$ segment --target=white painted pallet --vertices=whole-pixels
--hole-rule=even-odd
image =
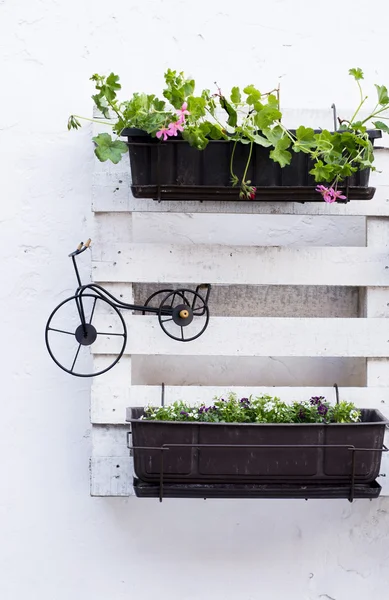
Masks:
[[[126,407],[160,403],[160,386],[131,386],[131,355],[242,356],[315,357],[366,357],[366,387],[341,389],[341,399],[354,401],[359,407],[385,409],[389,400],[389,150],[376,150],[376,165],[382,172],[373,175],[371,184],[378,187],[373,201],[355,201],[348,204],[247,202],[158,202],[133,198],[130,189],[130,171],[127,159],[117,166],[97,163],[93,183],[93,209],[95,216],[92,277],[95,282],[114,284],[117,292],[131,299],[133,283],[156,283],[156,289],[165,283],[260,285],[358,286],[366,288],[362,318],[298,318],[212,317],[206,333],[194,342],[183,344],[170,339],[163,333],[155,317],[124,314],[129,333],[125,356],[110,372],[94,379],[92,386],[91,413],[93,447],[91,461],[91,494],[95,496],[132,496],[132,462],[126,444]],[[301,248],[205,245],[137,244],[132,241],[132,212],[235,213],[246,214],[340,216],[367,216],[367,247],[359,248],[305,247]],[[269,393],[291,401],[305,399],[319,392],[329,398],[335,397],[333,388],[302,387],[271,387],[165,386],[166,403],[184,399],[191,402],[208,401],[231,390],[241,395]],[[118,339],[107,335],[92,346],[95,365],[100,368],[108,364],[117,350]],[[380,480],[384,495],[389,495],[389,457],[384,455]],[[110,333],[110,315],[99,315],[99,327]]]

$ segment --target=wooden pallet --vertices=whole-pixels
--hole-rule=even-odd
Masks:
[[[131,354],[152,355],[286,357],[366,357],[366,387],[342,388],[342,399],[354,401],[359,407],[376,407],[389,415],[389,150],[376,150],[376,163],[382,174],[373,174],[371,184],[378,188],[372,201],[357,201],[346,204],[311,204],[259,202],[184,202],[158,202],[133,198],[130,191],[130,171],[127,158],[118,166],[96,163],[93,187],[94,230],[92,276],[94,281],[114,286],[115,291],[131,301],[134,283],[155,282],[155,289],[167,282],[208,283],[226,285],[356,286],[364,289],[361,318],[284,318],[244,316],[244,306],[240,317],[213,316],[206,332],[195,342],[181,344],[165,336],[154,316],[141,317],[124,313],[129,333],[126,352],[119,364],[103,376],[95,378],[92,385],[91,412],[92,431],[91,492],[92,496],[127,496],[134,495],[132,463],[126,444],[126,407],[160,402],[160,386],[131,386]],[[206,245],[146,244],[134,243],[132,236],[132,212],[230,213],[281,215],[366,216],[366,247],[351,248],[317,247],[269,247]],[[207,400],[230,389],[240,394],[269,393],[287,399],[306,399],[319,391],[316,387],[262,387],[166,386],[167,403],[184,398],[189,401]],[[117,349],[117,339],[106,337],[93,344],[93,360],[99,368],[107,364]],[[389,495],[389,462],[384,455],[379,483],[383,488],[382,495]],[[98,315],[102,329],[109,321],[109,315]],[[333,388],[320,389],[321,393],[333,399]]]

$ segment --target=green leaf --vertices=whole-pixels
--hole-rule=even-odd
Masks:
[[[206,115],[205,109],[206,103],[205,99],[202,97],[189,96],[188,101],[188,109],[192,117],[196,120]]]
[[[243,90],[244,93],[248,95],[247,99],[246,100],[247,104],[252,105],[259,101],[261,99],[261,95],[260,90],[256,89],[254,85],[247,85]]]
[[[272,146],[272,144],[267,138],[262,136],[258,134],[255,134],[251,137],[253,137],[253,141],[257,144],[264,147],[268,147]]]
[[[222,139],[225,136],[222,131],[220,127],[220,126],[212,124],[209,132],[208,135],[211,139],[216,140]]]
[[[74,129],[78,130],[77,129],[81,127],[81,125],[79,121],[72,115],[70,115],[67,125],[68,130]]]
[[[389,133],[389,128],[387,124],[383,122],[379,121],[377,121],[373,123],[376,128],[387,133]]]
[[[274,150],[270,151],[270,156],[272,160],[279,163],[281,167],[285,167],[286,165],[290,164],[292,156],[290,152],[286,149],[290,146],[291,140],[286,136],[277,141]]]
[[[109,107],[106,99],[105,96],[100,93],[99,94],[93,95],[92,94],[92,98],[98,110],[102,113],[105,118],[109,118],[110,117],[109,112]]]
[[[120,77],[112,72],[106,79],[105,84],[105,95],[107,99],[111,101],[115,99],[116,95],[116,91],[120,90],[121,88],[119,81]]]
[[[267,128],[262,130],[262,132],[271,143],[271,144],[275,146],[278,141],[282,138],[284,134],[283,130],[281,126],[277,125],[272,129]]]
[[[92,138],[96,145],[95,153],[99,160],[102,162],[109,160],[115,164],[119,163],[122,157],[121,155],[127,152],[128,150],[127,144],[119,140],[112,140],[112,137],[107,133],[102,133],[97,136]]]
[[[388,91],[386,87],[375,84],[376,90],[377,88],[378,100],[379,104],[384,106],[388,104],[389,104],[389,100]]]
[[[256,113],[254,117],[254,121],[258,128],[262,130],[267,128],[273,124],[274,122],[279,120],[282,116],[280,111],[276,108],[270,105],[265,105],[261,110]]]
[[[316,182],[329,181],[333,180],[333,167],[330,165],[325,165],[322,160],[318,160],[314,166],[310,171],[310,174],[314,175]]]
[[[295,152],[301,151],[305,153],[309,153],[312,148],[315,147],[316,143],[314,130],[311,128],[307,128],[301,125],[296,131],[296,137],[297,139],[294,143],[293,148]]]
[[[359,68],[353,68],[349,69],[349,75],[353,76],[356,81],[361,80],[364,78],[363,73],[363,71]]]
[[[189,96],[193,94],[195,87],[195,81],[192,79],[186,79],[183,72],[178,73],[169,69],[168,69],[164,76],[167,87],[163,92],[164,97],[177,109],[179,109]]]
[[[241,95],[239,87],[236,87],[236,86],[232,88],[230,98],[232,103],[237,104],[239,104],[241,101]]]
[[[272,105],[276,107],[277,108],[279,108],[279,102],[277,96],[270,94],[267,99],[269,105]]]
[[[209,141],[204,135],[200,127],[185,127],[182,135],[184,140],[188,141],[189,144],[197,149],[202,150],[207,146]]]
[[[237,112],[232,106],[226,99],[224,96],[220,96],[219,101],[222,108],[226,111],[229,116],[227,121],[228,125],[232,127],[236,127],[237,123]]]

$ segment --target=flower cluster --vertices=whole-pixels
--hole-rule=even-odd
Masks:
[[[185,119],[186,115],[190,115],[190,113],[187,109],[187,102],[184,102],[181,107],[181,108],[176,111],[178,119],[170,122],[166,128],[165,124],[160,130],[156,132],[156,137],[165,141],[170,137],[178,135],[178,132],[183,132],[183,126],[185,123]]]
[[[226,398],[215,398],[213,404],[208,406],[203,403],[196,406],[190,406],[181,401],[168,406],[158,407],[146,407],[142,418],[146,420],[208,422],[247,423],[347,423],[358,422],[361,418],[361,413],[352,403],[344,402],[331,406],[323,396],[312,397],[309,401],[286,403],[277,398],[266,395],[239,399],[234,393],[230,393]]]
[[[337,201],[338,200],[347,200],[347,197],[332,187],[327,187],[323,185],[319,185],[316,187],[316,191],[320,193],[322,196],[324,201],[328,203],[333,203]]]
[[[245,181],[242,180],[241,185],[239,196],[240,199],[245,199],[254,200],[256,196],[256,188],[255,186],[251,186],[251,180]]]

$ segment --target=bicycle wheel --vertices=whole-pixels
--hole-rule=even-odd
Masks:
[[[178,289],[169,293],[161,302],[158,314],[158,319],[161,327],[168,336],[177,341],[187,342],[192,341],[200,337],[207,327],[209,320],[209,309],[203,297],[198,293],[189,289]]]
[[[45,331],[45,340],[48,352],[53,360],[61,369],[70,374],[79,377],[91,377],[99,375],[108,371],[118,362],[123,355],[127,339],[127,330],[123,317],[117,308],[105,299],[95,294],[82,294],[82,296],[73,296],[60,303],[53,311],[48,320]],[[99,370],[93,370],[92,362],[88,348],[97,340],[106,342],[108,346],[107,354],[112,356],[112,360],[106,368]],[[96,315],[105,314],[109,323],[107,327],[108,331],[102,331],[96,328]],[[81,316],[83,312],[85,325],[83,325]]]

